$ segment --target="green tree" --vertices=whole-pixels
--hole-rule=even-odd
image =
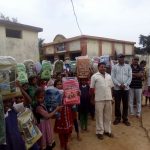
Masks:
[[[141,49],[144,53],[149,54],[150,54],[150,35],[146,36],[144,35],[140,35],[139,40],[139,44],[143,46],[142,47]]]
[[[45,58],[44,55],[43,51],[43,47],[44,41],[46,39],[39,38],[38,40],[39,52],[40,62]]]

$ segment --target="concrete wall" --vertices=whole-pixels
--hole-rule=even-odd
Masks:
[[[87,40],[87,55],[90,57],[95,56],[99,56],[99,42],[96,40]]]
[[[117,43],[115,43],[114,46],[114,50],[115,50],[117,54],[122,53],[123,53],[123,44]]]
[[[69,43],[69,51],[75,51],[80,50],[80,40],[76,41],[73,41]]]
[[[22,39],[16,38],[12,38],[6,37],[5,32],[5,27],[0,26],[0,55],[11,56],[15,58],[17,62],[23,62],[25,60],[30,59],[34,61],[38,61],[39,59],[38,42],[38,33],[30,31],[22,31]]]
[[[111,55],[112,53],[112,43],[110,42],[106,42],[102,41],[102,55]]]
[[[133,53],[133,46],[128,44],[125,44],[125,55],[132,55]]]
[[[52,45],[47,47],[46,46],[45,53],[46,54],[54,54],[54,46]]]

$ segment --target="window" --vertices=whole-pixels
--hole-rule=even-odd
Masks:
[[[56,45],[57,52],[65,51],[65,46],[63,42],[62,44],[60,44]]]
[[[6,37],[16,38],[20,38],[21,40],[22,36],[22,32],[18,30],[10,29],[6,29]]]

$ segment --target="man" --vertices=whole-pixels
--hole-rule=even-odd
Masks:
[[[111,73],[112,79],[114,83],[114,88],[115,106],[115,121],[113,122],[115,126],[121,122],[121,117],[122,117],[124,125],[130,126],[130,122],[128,120],[128,102],[129,86],[131,82],[132,78],[132,70],[130,66],[131,65],[125,64],[124,59],[125,56],[123,54],[119,54],[118,57],[118,64],[117,64],[112,67],[112,71]],[[123,106],[123,110],[121,114],[121,102],[122,101]]]
[[[95,101],[95,111],[96,125],[96,134],[98,138],[102,140],[105,137],[103,136],[104,134],[107,135],[109,137],[113,137],[113,135],[111,132],[111,126],[112,108],[112,95],[111,88],[113,87],[113,83],[110,75],[106,73],[106,65],[104,62],[100,62],[98,65],[98,69],[99,71],[92,76],[91,79],[91,85],[90,85],[92,97],[93,97],[95,92],[95,100],[94,99],[94,98],[92,99],[94,104]]]
[[[139,119],[140,118],[141,112],[141,106],[142,90],[142,84],[143,74],[143,70],[138,63],[139,59],[139,57],[138,56],[134,56],[132,60],[131,69],[132,67],[132,80],[130,85],[129,96],[129,103],[130,113],[131,115],[135,115],[133,103],[134,103],[134,100],[136,100],[136,106],[137,108],[136,115]]]

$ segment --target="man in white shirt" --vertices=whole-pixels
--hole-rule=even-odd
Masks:
[[[128,120],[128,102],[129,90],[129,86],[131,82],[132,78],[132,70],[129,64],[125,64],[124,58],[125,58],[124,54],[118,54],[118,64],[114,65],[112,68],[111,74],[114,85],[114,89],[115,105],[115,119],[113,123],[115,125],[119,124],[121,121],[122,118],[123,122],[126,126],[130,126],[130,122]],[[123,108],[121,106],[121,102],[122,102]],[[122,112],[121,109],[121,107],[122,108]]]
[[[91,83],[90,87],[91,89],[91,93],[93,98],[92,100],[94,104],[95,102],[95,107],[96,125],[96,134],[98,138],[102,140],[104,138],[104,134],[110,137],[114,137],[113,136],[111,132],[111,127],[112,109],[112,91],[113,83],[110,75],[106,73],[106,65],[104,62],[100,62],[98,65],[98,69],[99,71],[92,76],[91,79]],[[95,94],[95,99],[94,96],[94,92]]]

